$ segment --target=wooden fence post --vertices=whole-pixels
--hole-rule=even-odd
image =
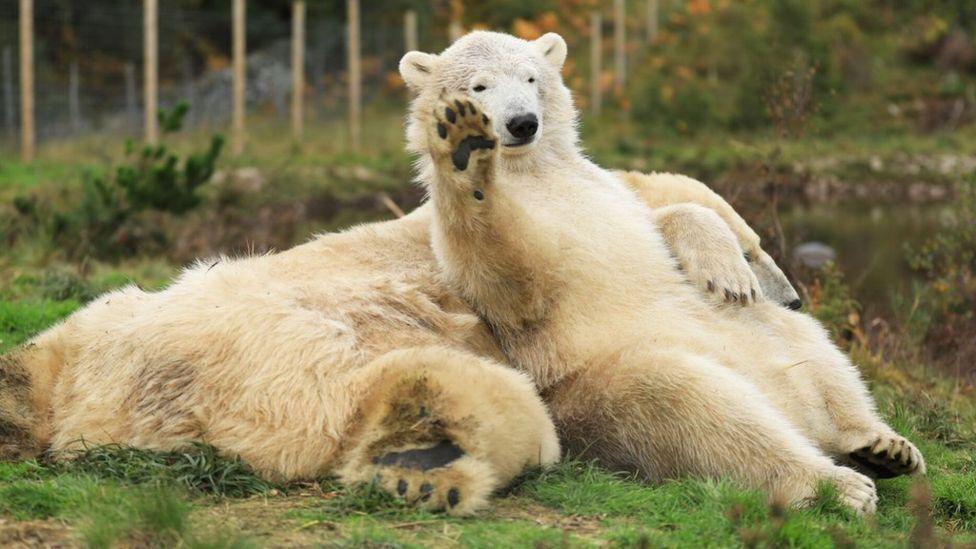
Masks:
[[[4,118],[7,138],[12,144],[15,134],[15,117],[14,102],[13,79],[13,56],[11,48],[8,46],[3,49],[3,92]]]
[[[415,51],[419,49],[418,42],[418,30],[417,15],[414,10],[407,10],[404,15],[404,42],[405,52]]]
[[[647,0],[647,18],[646,25],[647,39],[648,43],[652,43],[656,40],[659,28],[659,0]]]
[[[245,93],[246,87],[245,33],[246,29],[245,16],[245,0],[233,0],[232,14],[233,66],[233,104],[232,127],[232,154],[239,155],[243,154],[245,143],[245,104],[246,98]]]
[[[592,12],[590,15],[590,32],[591,36],[590,53],[590,84],[591,88],[590,99],[590,109],[592,114],[597,115],[601,112],[602,94],[601,86],[602,74],[602,15],[598,12]]]
[[[144,0],[144,104],[144,139],[147,144],[154,145],[158,142],[158,94],[157,90],[158,66],[158,5],[157,0]]]
[[[626,78],[625,39],[626,41],[625,30],[625,0],[614,0],[614,27],[615,85],[619,90],[623,88]]]
[[[20,0],[19,7],[20,53],[21,114],[21,160],[26,163],[33,160],[35,153],[34,102],[33,32],[33,0]]]
[[[350,146],[353,151],[359,151],[361,139],[361,77],[360,22],[359,0],[347,0],[347,13],[348,19],[347,42],[348,87],[349,101],[349,130]]]
[[[450,18],[448,30],[449,39],[452,43],[461,37],[464,33],[463,25],[462,21],[464,8],[462,0],[450,0]]]
[[[292,113],[292,133],[296,144],[301,142],[303,134],[305,77],[305,2],[301,0],[295,0],[293,4],[292,31]]]

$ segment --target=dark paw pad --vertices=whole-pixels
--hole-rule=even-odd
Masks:
[[[877,479],[885,479],[892,478],[913,472],[917,467],[917,463],[911,461],[904,463],[897,458],[890,458],[887,452],[889,448],[884,448],[876,453],[872,451],[872,447],[868,446],[850,453],[848,457],[855,466],[863,473]]]
[[[375,460],[379,465],[390,466],[395,466],[410,469],[427,470],[445,466],[463,456],[464,452],[457,446],[450,441],[445,440],[430,448],[405,450],[401,452],[391,452]]]
[[[428,483],[423,483],[419,489],[420,497],[420,501],[428,501],[432,494],[433,490],[433,486]]]
[[[495,141],[479,135],[470,136],[461,141],[457,148],[452,154],[452,161],[456,169],[463,171],[467,169],[470,157],[472,151],[484,149],[488,150],[493,149],[495,145]]]

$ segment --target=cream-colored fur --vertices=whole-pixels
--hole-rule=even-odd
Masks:
[[[165,449],[200,440],[243,459],[267,477],[285,479],[335,475],[350,483],[369,481],[420,505],[464,514],[484,505],[489,494],[527,466],[551,463],[560,455],[552,424],[527,377],[499,364],[507,360],[488,327],[441,277],[430,243],[433,205],[427,204],[404,218],[327,235],[278,255],[204,262],[190,269],[166,290],[150,294],[132,286],[106,295],[0,360],[0,457],[11,458],[110,442]],[[756,469],[756,462],[769,459],[753,447],[771,437],[787,456],[796,444],[842,457],[858,449],[866,460],[892,464],[881,455],[908,456],[905,471],[921,468],[920,456],[876,419],[855,372],[812,320],[765,302],[741,308],[716,303],[687,284],[686,277],[707,291],[707,281],[752,279],[744,272],[740,252],[758,250],[758,239],[732,210],[699,182],[667,174],[618,174],[656,209],[630,206],[631,223],[644,228],[653,220],[672,228],[658,233],[686,271],[651,272],[633,300],[697,304],[676,316],[694,315],[702,339],[756,338],[741,356],[766,343],[765,360],[745,367],[748,375],[714,364],[723,357],[686,358],[704,369],[704,383],[716,383],[735,409],[728,419],[698,392],[676,390],[672,383],[694,381],[695,369],[661,378],[649,376],[642,359],[622,365],[594,364],[554,384],[548,376],[538,377],[554,417],[571,447],[602,458],[609,467],[637,470],[652,480],[690,473],[740,476],[751,484],[772,484],[773,467]],[[680,414],[705,414],[695,425],[716,422],[720,433],[711,443],[670,448],[676,439],[655,439]],[[775,436],[744,431],[742,443],[720,429],[740,415],[771,423]],[[662,361],[683,362],[690,352],[652,335],[641,343],[661,352]],[[573,132],[545,141],[572,152],[570,167],[578,165]],[[667,251],[651,247],[654,271],[675,266]],[[630,197],[594,167],[594,185]],[[416,466],[416,451],[432,461],[457,458],[434,467]],[[542,312],[549,310],[558,291],[537,297]],[[429,128],[413,123],[410,128],[414,147]],[[767,301],[774,292],[751,262]],[[515,289],[534,281],[517,277],[500,282]],[[790,286],[778,268],[766,278],[786,287]],[[741,326],[737,334],[713,338],[729,324]],[[711,368],[744,390],[733,394]],[[543,246],[541,254],[560,266],[560,255]],[[806,477],[775,484],[792,495],[790,482],[807,482]],[[594,302],[604,300],[603,286],[593,287]],[[633,318],[625,303],[618,311],[622,321]],[[569,248],[566,260],[576,261],[582,250]],[[537,157],[525,155],[526,178]],[[835,371],[849,394],[829,380]],[[605,341],[613,322],[593,342]],[[553,272],[564,277],[572,262]],[[642,356],[635,347],[620,356]],[[686,462],[680,450],[697,457]],[[849,418],[850,429],[836,418]],[[866,422],[877,430],[866,435]]]
[[[925,470],[919,451],[882,422],[857,371],[813,319],[765,301],[745,307],[715,307],[687,283],[665,243],[668,217],[719,218],[693,206],[654,213],[619,178],[588,161],[576,146],[575,112],[558,72],[565,57],[565,42],[553,33],[531,42],[500,34],[477,32],[462,38],[440,55],[410,53],[401,61],[401,72],[416,94],[408,127],[409,148],[422,154],[420,178],[428,186],[435,212],[431,230],[434,251],[447,283],[487,321],[510,362],[531,376],[548,401],[564,442],[575,451],[599,458],[611,467],[636,470],[654,481],[683,475],[726,476],[765,490],[774,500],[797,505],[813,498],[818,481],[835,482],[842,501],[861,513],[873,513],[877,496],[871,479],[830,459],[851,460],[866,447],[881,445],[891,467],[901,473]],[[538,131],[534,142],[514,142],[509,117],[538,105]],[[750,301],[757,284],[740,262],[716,280]],[[737,242],[730,226],[710,222],[705,237],[726,257]],[[513,96],[518,106],[497,117],[491,109]],[[693,282],[713,280],[691,268]],[[491,82],[505,82],[505,88],[493,89]]]
[[[165,450],[196,441],[211,443],[226,454],[239,456],[266,477],[286,480],[335,474],[348,483],[377,480],[384,489],[426,506],[464,514],[484,505],[489,494],[529,465],[552,463],[559,451],[546,411],[523,376],[496,364],[504,358],[483,322],[441,283],[429,242],[430,204],[403,218],[327,235],[278,255],[208,261],[192,267],[166,290],[153,293],[130,287],[107,294],[0,360],[0,421],[4,427],[0,457],[30,456],[46,448],[58,454],[85,445],[120,443]],[[467,454],[449,466],[428,470],[376,465],[376,456],[435,445],[442,435],[423,428],[439,424],[444,438],[455,442]],[[408,415],[410,437],[402,438],[402,424],[388,422],[392,407],[413,401],[416,417]],[[428,402],[422,405],[406,390],[419,378]],[[663,184],[675,175],[658,174],[633,182]],[[677,230],[674,253],[701,256],[683,246]],[[685,232],[708,231],[688,218]],[[446,500],[454,488],[460,501],[452,507]],[[425,500],[419,490],[427,484],[433,491]]]
[[[265,477],[288,480],[336,474],[349,483],[376,479],[380,485],[426,506],[463,514],[482,506],[490,494],[530,466],[552,464],[560,455],[555,431],[545,407],[527,377],[491,359],[500,356],[482,323],[438,283],[428,243],[424,210],[398,221],[367,226],[321,238],[278,255],[201,263],[186,272],[166,290],[151,294],[132,287],[109,293],[5,358],[0,365],[4,380],[21,379],[20,393],[30,394],[32,403],[0,410],[4,428],[16,424],[20,448],[6,448],[6,456],[29,454],[46,447],[58,453],[88,444],[119,443],[164,450],[202,440],[226,454],[240,457]],[[430,448],[447,441],[464,452],[448,465],[429,469],[405,466],[396,456],[405,451]],[[18,398],[8,385],[2,395]]]

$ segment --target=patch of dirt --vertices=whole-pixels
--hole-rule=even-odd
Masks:
[[[484,518],[517,521],[524,521],[533,522],[541,527],[558,529],[565,532],[582,537],[593,537],[599,535],[604,529],[602,523],[603,517],[599,516],[575,515],[568,515],[526,499],[509,497],[492,500],[492,509]]]
[[[218,525],[231,531],[240,533],[256,542],[260,546],[269,546],[308,547],[322,542],[329,532],[336,532],[337,528],[335,524],[317,521],[309,522],[284,516],[291,511],[306,509],[314,510],[322,505],[323,498],[328,498],[328,493],[322,495],[304,494],[293,496],[257,496],[243,500],[231,499],[194,511],[193,521],[203,527],[210,525]],[[334,537],[339,540],[340,535],[336,533]]]
[[[0,518],[0,547],[9,548],[52,548],[75,547],[79,546],[74,530],[64,523],[56,519],[20,521],[8,518]]]
[[[201,527],[216,525],[244,535],[261,546],[292,547],[304,547],[342,541],[354,533],[345,530],[349,527],[333,521],[286,517],[290,512],[304,510],[315,511],[321,508],[324,500],[335,496],[328,492],[317,492],[314,488],[305,493],[286,496],[261,496],[240,500],[229,500],[196,510],[192,520]],[[573,536],[592,539],[603,533],[602,516],[566,515],[524,498],[508,497],[493,499],[491,508],[465,521],[530,522],[542,528],[559,530]],[[383,526],[397,532],[401,539],[432,546],[457,546],[463,533],[456,519],[445,516],[431,519],[419,520],[390,520],[382,522]]]

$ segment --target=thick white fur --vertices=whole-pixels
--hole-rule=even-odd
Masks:
[[[634,469],[655,480],[689,474],[719,477],[728,475],[748,485],[763,488],[776,500],[795,505],[811,498],[819,481],[835,481],[843,501],[859,512],[873,512],[877,495],[869,478],[832,462],[893,433],[880,419],[858,373],[813,319],[771,303],[716,309],[688,284],[669,251],[654,213],[615,175],[586,160],[576,145],[575,112],[556,63],[541,55],[539,45],[506,35],[478,32],[465,36],[436,58],[435,68],[411,85],[417,91],[407,132],[411,149],[422,153],[420,178],[429,187],[435,211],[431,232],[434,251],[448,284],[487,320],[510,362],[530,375],[546,397],[565,442],[574,450],[598,457],[611,466]],[[533,104],[522,95],[535,92],[542,131],[531,147],[508,150],[502,122],[491,107],[512,98],[521,106]],[[498,147],[473,152],[468,169],[459,169],[450,155],[467,135],[481,135],[498,141]],[[510,85],[534,74],[535,87],[499,88],[472,94],[470,84],[487,74]],[[444,110],[469,99],[492,118],[484,125],[480,116],[452,116]],[[915,448],[899,437],[898,458],[925,469]],[[747,276],[729,283],[751,293],[756,282]],[[719,231],[709,238],[721,248],[733,245]],[[694,206],[684,218],[710,217]]]
[[[4,359],[0,373],[9,378],[19,368],[30,375],[31,412],[4,407],[1,419],[29,426],[37,449],[68,450],[84,444],[120,443],[165,450],[202,440],[228,455],[239,456],[266,477],[288,480],[337,474],[350,483],[377,479],[385,486],[406,478],[413,493],[426,482],[434,485],[434,498],[420,502],[425,505],[444,504],[449,489],[460,491],[460,502],[449,511],[465,514],[484,504],[490,494],[529,466],[551,464],[560,457],[559,444],[547,410],[526,376],[491,359],[500,356],[482,323],[438,282],[427,240],[428,220],[423,210],[399,221],[366,226],[319,239],[277,255],[205,262],[188,270],[166,290],[150,294],[132,286],[105,295]],[[435,471],[404,471],[374,465],[373,459],[385,453],[429,446],[443,439],[452,441],[464,450],[465,457]]]
[[[901,440],[878,420],[855,370],[813,320],[766,302],[744,308],[715,304],[685,282],[749,278],[732,248],[759,253],[758,238],[722,200],[700,183],[669,174],[609,176],[579,156],[573,124],[576,116],[554,69],[565,59],[565,45],[557,35],[530,45],[530,72],[512,72],[522,97],[536,97],[517,108],[540,107],[543,139],[499,159],[505,185],[530,184],[511,210],[515,224],[498,233],[511,256],[546,268],[526,295],[517,276],[499,286],[514,291],[476,313],[440,275],[429,241],[434,207],[429,203],[404,218],[327,235],[278,255],[202,262],[190,269],[167,289],[153,294],[131,287],[107,294],[0,361],[1,458],[110,442],[166,449],[201,440],[242,458],[267,477],[290,479],[336,474],[347,482],[376,481],[393,493],[405,479],[408,496],[427,506],[468,513],[527,465],[551,463],[560,456],[553,425],[527,377],[499,364],[509,356],[534,377],[567,441],[578,451],[587,450],[612,467],[633,469],[655,480],[684,474],[731,475],[792,501],[809,495],[810,480],[848,472],[831,466],[821,452],[841,457],[875,439],[894,449]],[[409,141],[414,150],[427,151],[425,119],[440,87],[456,88],[466,74],[460,48],[441,56],[415,53],[404,58],[404,77],[421,97],[412,106]],[[532,318],[570,320],[594,312],[583,329],[523,331],[500,348],[480,316],[526,306]],[[428,447],[439,435],[459,445],[466,454],[448,466],[425,471],[379,466],[372,460],[382,453]],[[477,64],[483,79],[502,66],[525,66],[526,42],[480,33],[458,45],[478,44],[487,60],[502,62],[492,51],[500,42],[507,48],[503,65]],[[420,161],[424,177],[433,177],[435,166],[424,152]],[[585,287],[593,307],[566,297]],[[639,192],[655,211],[636,203],[622,180]],[[685,274],[679,273],[661,237],[675,257],[685,258]],[[540,215],[538,227],[528,227],[524,210]],[[431,497],[420,502],[419,486],[434,485]],[[461,503],[450,506],[450,488],[461,491]],[[536,88],[520,80],[529,73],[538,78]],[[497,245],[470,248],[474,256]],[[673,228],[656,232],[653,220]],[[634,250],[620,250],[633,236]]]
[[[393,493],[400,478],[409,478],[411,490],[424,483],[453,480],[464,494],[454,512],[464,513],[479,508],[494,489],[510,480],[525,464],[550,463],[560,455],[551,422],[523,376],[495,364],[505,358],[482,320],[441,281],[429,242],[432,207],[428,203],[404,218],[319,237],[313,241],[277,255],[201,262],[188,270],[165,291],[150,293],[131,286],[105,295],[0,361],[0,376],[9,381],[26,378],[0,392],[0,418],[27,435],[2,441],[0,457],[32,455],[46,448],[57,453],[87,444],[120,443],[158,449],[176,448],[194,440],[214,444],[224,453],[240,456],[268,478],[291,479],[336,474],[349,484],[378,478]],[[436,365],[432,377],[465,399],[438,398],[443,416],[481,418],[474,428],[457,429],[452,435],[470,455],[448,467],[429,472],[382,471],[371,462],[370,443],[390,433],[380,423],[387,405],[398,400],[391,389],[411,371],[424,372]],[[702,216],[688,216],[669,244],[676,255],[707,259],[714,279],[731,268],[709,259],[718,249],[697,235],[715,233],[710,209]],[[703,184],[668,174],[626,177],[635,189],[682,187],[681,199],[710,198]],[[443,504],[445,493],[440,488],[425,505]]]

